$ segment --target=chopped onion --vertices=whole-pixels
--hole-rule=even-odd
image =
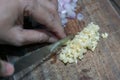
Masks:
[[[77,14],[77,18],[79,21],[83,20],[84,16],[80,13]]]
[[[61,19],[62,26],[63,24],[64,26],[67,22],[67,18],[71,18],[72,19],[76,18],[76,13],[75,12],[77,5],[77,1],[79,0],[58,0],[58,12]],[[79,20],[83,18],[84,17],[80,18],[78,17]],[[77,16],[78,16],[78,15],[77,14]]]
[[[94,51],[97,46],[99,39],[100,35],[99,34],[98,36],[100,27],[92,22],[91,23],[86,26],[88,27],[85,27],[82,31],[77,33],[73,39],[68,41],[65,46],[66,47],[63,47],[60,51],[59,58],[62,62],[66,64],[67,63],[75,63],[73,62],[77,63],[77,60],[80,59],[80,60],[84,57],[84,53],[85,53],[89,50]]]
[[[61,19],[62,25],[65,25],[67,21],[66,18],[75,18],[76,16],[75,9],[77,5],[77,0],[58,0],[58,11]],[[63,21],[62,22],[62,20],[63,20]]]
[[[69,21],[65,18],[63,19],[62,19],[61,23],[64,25]]]
[[[72,11],[68,13],[67,12],[67,17],[70,18],[75,18],[76,17],[76,13]]]
[[[73,0],[74,3],[77,3],[78,0]]]

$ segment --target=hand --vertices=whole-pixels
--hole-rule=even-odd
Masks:
[[[0,0],[0,44],[11,44],[16,46],[20,46],[33,43],[50,42],[54,42],[59,39],[56,37],[62,38],[65,37],[65,34],[60,22],[60,19],[57,12],[57,0],[9,0]],[[49,36],[45,31],[37,30],[31,30],[23,29],[23,24],[22,26],[23,19],[22,19],[26,12],[28,15],[32,16],[35,20],[42,24],[46,25],[46,26],[50,32],[54,33],[57,37],[54,36]],[[8,76],[12,74],[14,70],[13,66],[5,62],[1,61],[2,62],[2,66],[7,69],[5,71],[9,73],[4,73],[1,71],[0,70],[0,75]],[[6,65],[3,65],[4,64]],[[12,70],[9,70],[10,69]]]
[[[14,69],[13,65],[7,62],[0,60],[0,77],[6,77],[12,75],[14,71]]]

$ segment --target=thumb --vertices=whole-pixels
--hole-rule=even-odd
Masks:
[[[14,71],[14,69],[13,65],[7,62],[0,60],[0,76],[2,77],[6,77],[12,75]]]

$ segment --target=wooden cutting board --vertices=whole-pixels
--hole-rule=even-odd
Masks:
[[[67,35],[71,34],[75,34],[77,32],[82,30],[88,23],[93,22],[99,25],[100,27],[100,33],[108,32],[109,36],[107,39],[103,39],[101,38],[95,51],[93,52],[89,51],[80,62],[79,60],[78,63],[68,64],[66,65],[57,59],[55,63],[51,63],[51,61],[52,59],[47,61],[41,65],[39,65],[35,68],[29,73],[28,74],[23,76],[24,73],[24,71],[21,73],[14,76],[14,79],[17,80],[120,80],[120,39],[120,15],[119,15],[111,4],[109,0],[79,0],[77,10],[77,12],[81,12],[84,16],[84,19],[81,21],[73,20],[69,20],[69,22],[65,28]],[[21,74],[22,76],[20,76]]]

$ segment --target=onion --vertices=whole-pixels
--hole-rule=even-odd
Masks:
[[[73,11],[71,11],[67,13],[67,17],[70,18],[75,18],[76,17],[76,13]]]
[[[79,21],[83,20],[84,16],[80,13],[77,14],[77,18]]]
[[[64,27],[65,25],[68,21],[67,22],[67,18],[73,19],[76,18],[76,13],[75,12],[77,5],[77,1],[79,0],[58,0],[58,12],[61,19],[61,22]],[[77,16],[78,16],[78,15],[77,14]],[[80,18],[79,17],[79,19],[80,19]]]
[[[64,20],[63,18],[61,22],[64,27],[65,25],[68,21],[65,17]]]

